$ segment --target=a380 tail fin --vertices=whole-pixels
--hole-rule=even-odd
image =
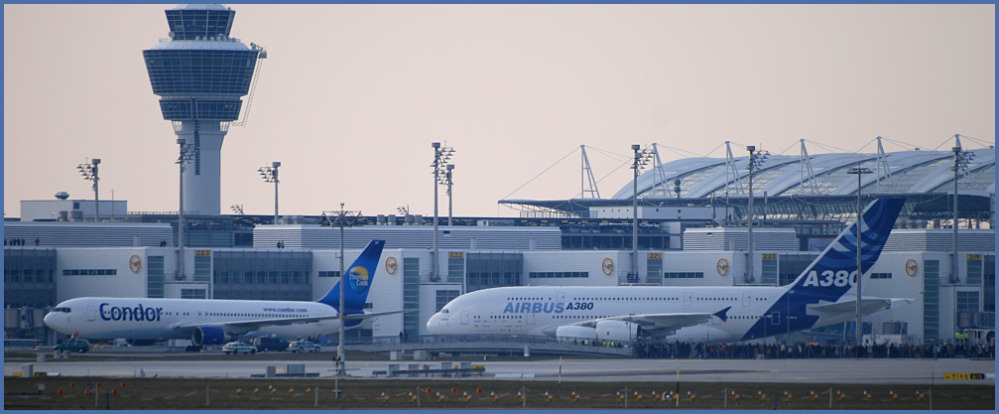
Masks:
[[[324,297],[317,301],[331,306],[342,314],[358,314],[363,313],[365,301],[378,266],[381,253],[385,244],[385,240],[372,240],[366,247],[357,259],[346,269],[346,277],[342,277]],[[344,292],[344,300],[345,310],[339,309],[340,290],[344,283],[349,287]]]
[[[826,248],[792,284],[791,289],[796,297],[809,301],[822,300],[835,302],[856,284],[857,276],[857,222],[855,221],[835,238]],[[893,226],[902,209],[905,199],[879,199],[870,203],[864,211],[861,231],[862,267],[861,274],[869,269],[878,259]]]

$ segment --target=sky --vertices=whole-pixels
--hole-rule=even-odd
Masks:
[[[810,154],[847,151],[874,152],[874,137],[884,136],[886,151],[951,148],[954,134],[975,138],[962,141],[968,149],[995,143],[995,5],[226,5],[236,10],[232,36],[267,48],[245,125],[231,127],[222,149],[221,202],[223,215],[238,203],[246,214],[273,215],[274,187],[261,179],[256,169],[280,160],[280,215],[316,215],[344,207],[367,215],[394,214],[404,205],[414,214],[433,215],[432,141],[454,147],[454,216],[517,216],[519,211],[497,204],[500,199],[567,199],[582,195],[580,146],[585,144],[601,195],[608,198],[631,181],[631,145],[659,143],[663,162],[694,156],[724,157],[723,142],[732,141],[735,156],[745,156],[745,145],[794,156],[804,138]],[[170,122],[163,119],[140,53],[169,35],[164,11],[175,5],[4,5],[4,216],[20,217],[20,200],[47,200],[64,190],[74,199],[92,199],[94,192],[75,167],[100,157],[100,199],[128,200],[129,211],[169,212],[178,210],[178,150]],[[440,189],[440,215],[447,215],[447,198]]]

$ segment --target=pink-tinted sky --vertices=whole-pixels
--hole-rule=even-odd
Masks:
[[[629,157],[631,144],[658,144],[700,155],[723,156],[723,141],[757,147],[797,155],[797,140],[808,139],[811,154],[844,150],[871,152],[875,135],[925,149],[949,149],[956,133],[995,143],[995,6],[986,5],[230,5],[236,12],[233,36],[268,48],[246,126],[231,127],[222,150],[222,207],[241,203],[246,214],[273,214],[273,186],[260,179],[256,168],[281,160],[281,214],[306,215],[337,209],[341,202],[366,214],[395,214],[398,206],[408,205],[414,214],[432,215],[431,141],[442,141],[455,148],[455,216],[516,215],[516,211],[496,205],[501,198],[558,199],[580,196],[579,151],[534,181],[530,179],[585,143],[604,198],[612,195],[631,179],[631,171],[604,151]],[[130,211],[177,211],[177,147],[170,123],[163,120],[140,53],[168,35],[164,11],[174,5],[4,5],[4,216],[19,217],[21,200],[44,200],[63,190],[75,198],[92,199],[93,193],[75,165],[101,157],[101,199],[128,200]],[[663,162],[682,157],[664,149]],[[441,189],[441,215],[446,215],[447,201]],[[887,151],[909,149],[886,143]],[[983,146],[966,139],[965,147]]]

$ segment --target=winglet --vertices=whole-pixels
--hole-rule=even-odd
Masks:
[[[723,322],[727,322],[727,313],[731,308],[731,306],[730,306],[714,314],[713,315],[713,316],[717,317],[723,321]]]

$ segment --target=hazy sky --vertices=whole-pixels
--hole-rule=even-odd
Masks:
[[[273,186],[260,179],[256,168],[281,160],[280,213],[309,215],[345,207],[371,215],[396,213],[396,207],[408,205],[414,214],[433,214],[432,141],[454,146],[455,216],[513,216],[516,211],[496,205],[500,198],[563,199],[580,194],[580,160],[578,151],[523,188],[517,188],[585,143],[605,198],[629,182],[632,172],[619,161],[596,150],[630,156],[630,145],[657,143],[699,155],[724,156],[718,148],[725,140],[779,152],[803,139],[855,152],[878,136],[926,149],[949,149],[956,133],[995,143],[995,6],[986,5],[228,5],[236,11],[232,36],[267,47],[246,126],[230,128],[222,151],[221,206],[241,204],[247,214],[273,214]],[[177,144],[169,121],[163,120],[140,53],[168,35],[164,11],[175,5],[4,5],[4,211],[6,217],[20,217],[20,200],[50,200],[57,191],[68,191],[72,198],[92,199],[93,191],[76,170],[76,165],[100,157],[101,199],[127,200],[132,211],[177,211],[178,201]],[[812,154],[836,151],[809,143]],[[682,156],[663,150],[664,163]],[[448,214],[442,188],[440,214]],[[886,143],[888,152],[906,149]]]

